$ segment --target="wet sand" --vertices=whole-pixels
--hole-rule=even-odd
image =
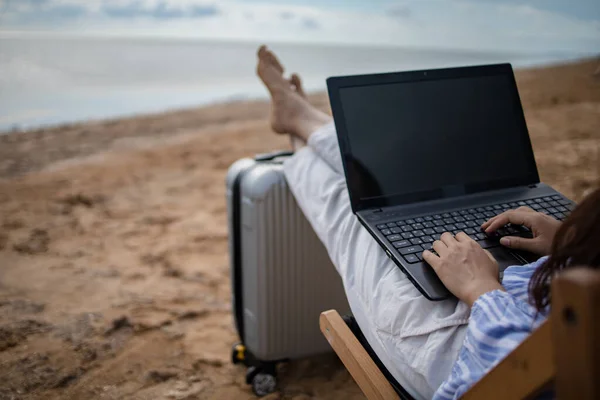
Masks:
[[[231,314],[224,179],[228,166],[238,158],[289,147],[287,139],[270,133],[268,125],[268,103],[257,101],[215,105],[203,108],[118,120],[85,123],[0,136],[0,399],[95,399],[237,399],[254,398],[244,381],[244,368],[230,364],[230,346],[237,340]],[[600,77],[595,73],[599,60],[517,72],[517,78],[541,178],[576,201],[600,183]],[[362,394],[334,355],[326,355],[282,365],[280,373],[280,392],[268,397],[291,399],[362,399]],[[328,111],[326,94],[315,94],[310,101]]]

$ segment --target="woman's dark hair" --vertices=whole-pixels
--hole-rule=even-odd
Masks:
[[[548,260],[534,272],[529,284],[529,292],[530,302],[540,311],[544,310],[551,302],[550,284],[553,277],[562,270],[577,266],[586,266],[596,269],[600,268],[600,189],[597,189],[586,197],[572,212],[569,217],[565,219],[554,238],[551,249],[551,254]]]

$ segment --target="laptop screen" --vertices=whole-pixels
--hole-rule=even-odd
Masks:
[[[477,74],[455,77],[451,74],[430,78],[420,75],[418,80],[411,79],[395,82],[351,85],[339,87],[338,98],[343,116],[343,124],[338,124],[340,116],[332,104],[338,130],[353,207],[359,205],[386,206],[461,195],[522,184],[539,182],[526,127],[511,68],[507,65],[494,73]]]

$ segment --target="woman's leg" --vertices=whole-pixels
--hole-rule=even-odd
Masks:
[[[292,88],[283,77],[279,63],[274,64],[274,56],[264,48],[259,53],[259,74],[271,92],[276,94],[278,100],[273,102],[273,120],[278,122],[275,128],[286,131],[307,141],[308,146],[299,150],[285,163],[285,173],[290,187],[307,218],[323,243],[342,278],[352,311],[367,339],[381,360],[400,383],[416,397],[431,398],[438,386],[448,377],[464,338],[464,326],[468,321],[469,310],[467,306],[456,301],[432,302],[423,297],[395,264],[388,259],[385,253],[352,213],[349,200],[334,126],[329,117],[315,109]]]

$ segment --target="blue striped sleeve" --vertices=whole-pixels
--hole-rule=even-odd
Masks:
[[[530,264],[513,266],[507,268],[504,273],[504,277],[502,283],[507,292],[516,298],[527,302],[529,298],[529,282],[534,272],[546,261],[548,257],[543,257]]]
[[[504,291],[496,290],[483,295],[474,303],[465,339],[457,360],[448,379],[440,386],[434,395],[434,399],[456,399],[462,396],[468,389],[523,341],[543,319],[540,314],[520,296],[516,297]]]

